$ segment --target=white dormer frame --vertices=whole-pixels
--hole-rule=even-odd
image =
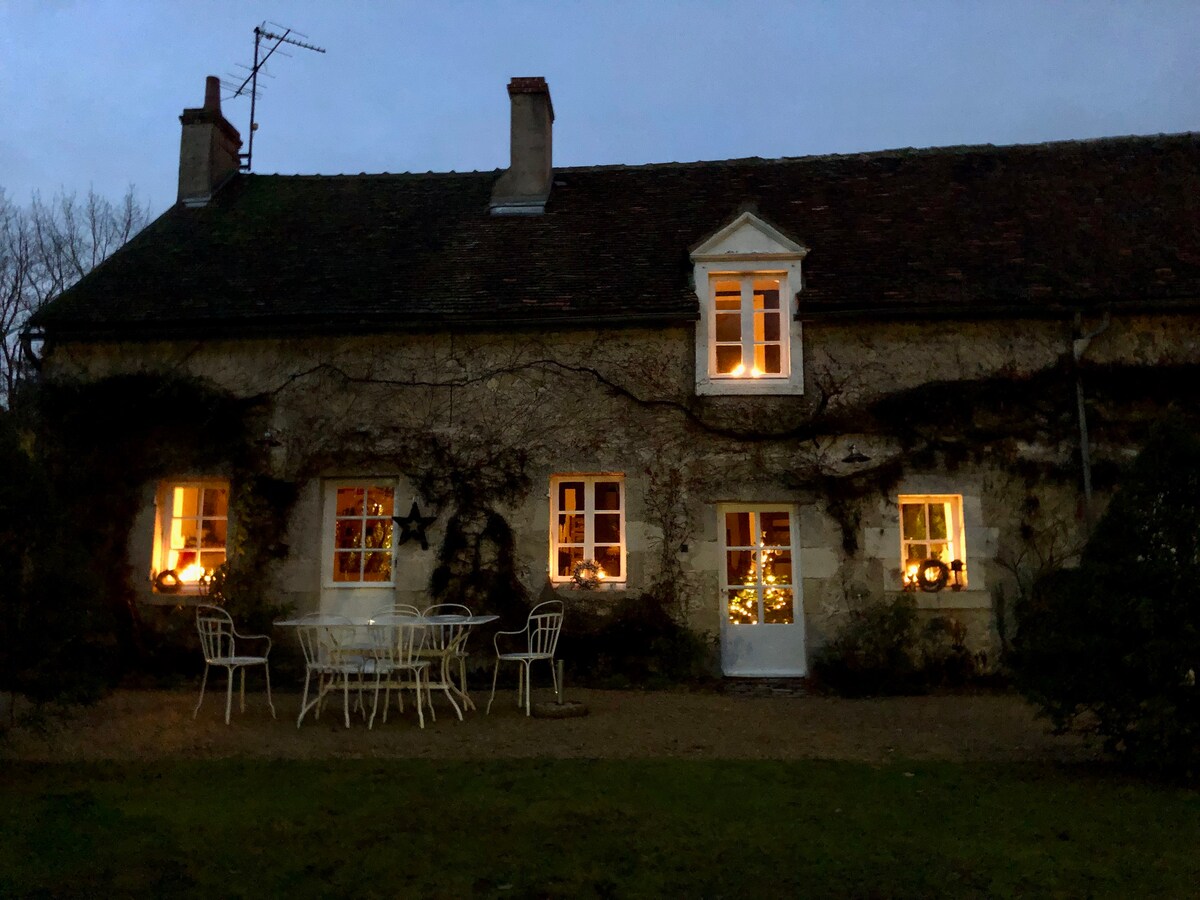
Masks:
[[[696,393],[700,395],[797,395],[803,393],[803,367],[800,323],[796,321],[798,293],[802,284],[801,262],[809,250],[751,212],[743,212],[729,223],[691,249],[694,283],[699,302],[700,318],[695,330]],[[783,342],[783,375],[758,377],[718,375],[716,363],[714,284],[720,275],[736,278],[759,274],[779,277],[781,281],[781,332],[788,337]]]

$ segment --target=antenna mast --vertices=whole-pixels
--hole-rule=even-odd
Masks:
[[[258,93],[258,75],[272,55],[285,43],[305,49],[324,54],[327,50],[297,39],[299,37],[305,38],[308,36],[276,23],[264,21],[261,25],[254,27],[254,61],[249,74],[233,92],[231,100],[248,92],[251,100],[248,152],[239,154],[242,160],[240,167],[242,171],[251,171],[254,136],[257,127],[256,116],[256,104]],[[264,41],[275,42],[264,53],[261,48]],[[277,28],[283,33],[274,32],[268,29],[268,24]],[[280,55],[289,56],[285,51]]]

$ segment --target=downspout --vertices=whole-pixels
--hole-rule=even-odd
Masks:
[[[1084,500],[1085,531],[1090,535],[1093,525],[1093,496],[1091,474],[1090,448],[1087,425],[1085,401],[1081,374],[1080,361],[1093,339],[1107,329],[1110,324],[1110,313],[1106,309],[1100,324],[1092,331],[1082,335],[1082,311],[1075,311],[1072,345],[1072,355],[1074,364],[1075,387],[1080,437],[1080,454]]]

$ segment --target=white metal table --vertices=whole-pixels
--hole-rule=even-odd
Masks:
[[[303,626],[330,627],[341,626],[368,629],[379,627],[407,626],[428,628],[453,626],[462,629],[441,656],[439,680],[428,684],[427,688],[443,690],[458,716],[462,720],[462,712],[455,698],[456,694],[468,708],[476,708],[466,689],[466,685],[455,685],[449,674],[449,663],[454,654],[465,642],[472,628],[497,621],[498,615],[477,615],[442,614],[430,616],[420,616],[389,614],[372,617],[340,616],[328,614],[319,614],[281,620],[272,623],[278,627],[299,627]],[[317,705],[329,691],[328,687],[318,690],[318,696],[302,708],[297,725],[308,711]]]

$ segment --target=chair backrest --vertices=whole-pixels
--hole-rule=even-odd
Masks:
[[[339,658],[343,647],[351,643],[355,634],[355,627],[350,620],[316,614],[309,614],[300,618],[301,624],[295,628],[307,666],[317,666],[326,664]]]
[[[406,621],[410,617],[406,614],[378,616],[369,630],[371,641],[371,653],[377,660],[398,667],[412,666],[418,659],[418,652],[422,647],[426,631],[425,627]]]
[[[236,655],[235,634],[232,619],[226,611],[218,607],[202,605],[197,607],[196,623],[202,651],[207,662],[222,658],[228,658]]]
[[[455,643],[468,627],[462,623],[456,622],[442,622],[427,626],[426,647],[435,650],[445,650]],[[472,615],[470,608],[461,604],[449,603],[433,604],[426,608],[422,614],[424,617],[445,616],[461,616],[468,617]]]
[[[531,610],[527,623],[528,649],[530,653],[554,656],[561,630],[564,612],[563,601],[553,600],[540,603]]]

